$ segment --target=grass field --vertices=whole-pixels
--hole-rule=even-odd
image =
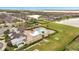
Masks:
[[[77,40],[74,41],[70,43],[72,44],[69,44],[66,48],[67,51],[79,51],[79,41],[75,41]]]
[[[43,40],[38,43],[40,44],[37,44],[28,49],[25,50],[30,51],[37,49],[40,51],[61,51],[65,50],[66,46],[79,34],[79,28],[74,27],[65,25],[59,24],[53,22],[47,21],[40,21],[40,22],[42,25],[43,26],[53,30],[56,30],[58,32],[56,34],[52,35],[51,35],[45,39],[49,41],[47,42],[46,42]]]

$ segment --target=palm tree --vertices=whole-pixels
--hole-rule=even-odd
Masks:
[[[46,32],[42,31],[42,38],[44,38],[44,33]]]

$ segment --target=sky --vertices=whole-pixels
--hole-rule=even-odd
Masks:
[[[1,10],[41,10],[39,11],[44,10],[50,10],[48,11],[55,10],[79,10],[79,7],[0,7]]]

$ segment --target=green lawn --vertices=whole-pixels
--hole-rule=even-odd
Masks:
[[[49,42],[45,42],[43,41],[39,42],[40,44],[39,46],[38,44],[28,49],[25,50],[30,51],[31,51],[35,49],[37,49],[41,51],[53,51],[51,50],[56,51],[60,51],[64,50],[69,43],[79,34],[79,28],[74,27],[65,25],[59,24],[53,22],[47,21],[40,21],[40,22],[42,25],[43,26],[53,30],[56,30],[58,32],[54,35],[50,35],[50,36],[46,38]]]

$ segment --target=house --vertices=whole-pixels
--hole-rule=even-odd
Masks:
[[[8,31],[8,28],[6,27],[2,27],[4,28],[0,28],[0,36],[2,36],[7,29]]]
[[[21,36],[19,37],[17,39],[17,37],[11,40],[11,42],[14,47],[15,44],[18,48],[20,45],[24,45],[25,43],[25,41],[26,37]]]
[[[9,35],[11,39],[11,43],[13,46],[17,45],[15,46],[20,47],[20,45],[24,45],[26,41],[26,36],[25,36],[21,33],[20,32],[17,28],[12,28],[10,31]]]

